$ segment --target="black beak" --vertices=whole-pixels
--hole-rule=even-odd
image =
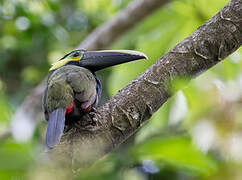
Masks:
[[[126,50],[106,50],[102,51],[86,51],[83,56],[81,60],[79,61],[80,65],[81,66],[86,68],[94,72],[108,67],[124,63],[136,60],[143,59],[148,59],[146,55],[144,53],[136,51]]]

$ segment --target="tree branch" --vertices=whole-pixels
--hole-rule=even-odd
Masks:
[[[160,59],[140,76],[134,80],[118,93],[104,105],[98,108],[97,111],[85,116],[70,129],[64,136],[61,143],[52,153],[57,154],[66,155],[67,159],[72,161],[72,164],[82,167],[97,160],[124,141],[130,136],[136,132],[138,128],[142,126],[168,99],[172,94],[169,87],[173,84],[176,77],[185,77],[189,79],[193,78],[215,65],[232,53],[242,45],[242,0],[231,0],[220,12],[200,27],[192,34],[183,41],[177,45],[169,52]],[[97,124],[92,124],[94,120]]]
[[[99,49],[103,49],[109,46],[117,40],[121,36],[131,29],[145,18],[151,14],[151,13],[165,5],[170,0],[134,0],[124,9],[118,13],[115,17],[92,32],[78,47],[89,50]],[[46,82],[45,80],[35,88],[32,91],[25,99],[21,106],[17,110],[15,114],[12,119],[12,132],[18,140],[20,139],[19,134],[30,137],[34,130],[36,125],[40,120],[42,115],[41,108],[41,101],[43,92],[46,86]],[[25,123],[31,133],[27,131],[30,136],[26,135],[26,127],[20,133],[14,134],[19,131],[18,123]]]
[[[145,18],[153,12],[159,8],[163,6],[169,2],[169,0],[136,0],[132,2],[131,2],[126,8],[118,13],[118,15],[109,21],[92,32],[79,46],[79,48],[90,49],[94,50],[98,49],[102,49],[107,47],[120,37],[122,35],[126,32],[128,31],[139,23]]]

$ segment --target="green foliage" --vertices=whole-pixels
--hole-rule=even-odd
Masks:
[[[153,138],[142,144],[135,147],[133,153],[137,158],[140,161],[147,159],[153,160],[159,166],[164,166],[164,163],[175,168],[185,171],[189,171],[191,173],[198,174],[196,175],[210,176],[215,173],[218,169],[216,162],[207,156],[203,153],[193,144],[191,139],[186,137],[180,136],[166,136],[162,137]]]
[[[184,173],[185,177],[201,177],[205,178],[215,174],[219,168],[217,162],[213,159],[199,150],[189,137],[182,135],[164,135],[151,138],[144,142],[138,144],[123,151],[117,151],[100,161],[92,167],[86,171],[82,172],[78,175],[76,179],[136,179],[145,179],[142,173],[156,172],[156,176],[162,176],[163,173],[171,172],[175,173],[176,172]],[[168,179],[174,177],[168,174]],[[145,165],[147,167],[142,169]]]
[[[23,179],[26,175],[26,169],[30,167],[30,162],[31,162],[33,166],[33,159],[31,155],[32,147],[32,145],[28,143],[18,144],[12,141],[1,144],[0,155],[0,160],[1,158],[0,165],[0,179]]]
[[[8,122],[8,119],[11,117],[12,111],[11,107],[5,94],[1,91],[0,92],[0,107],[1,111],[0,116],[0,122]]]

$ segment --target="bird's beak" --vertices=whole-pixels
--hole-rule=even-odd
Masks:
[[[102,51],[86,51],[83,55],[83,56],[79,62],[80,64],[79,63],[80,66],[88,69],[94,72],[108,67],[124,63],[136,60],[143,59],[148,59],[148,58],[144,53],[136,51],[128,50],[104,50]]]

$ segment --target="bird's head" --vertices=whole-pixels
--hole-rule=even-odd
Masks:
[[[80,49],[82,50],[75,50],[69,53],[62,58],[60,60],[53,64],[49,71],[51,71],[55,70],[65,65],[75,65],[83,67],[88,69],[94,72],[108,67],[128,62],[141,59],[148,59],[146,55],[144,53],[136,51],[130,50],[113,50],[93,51],[88,51],[84,50]]]

